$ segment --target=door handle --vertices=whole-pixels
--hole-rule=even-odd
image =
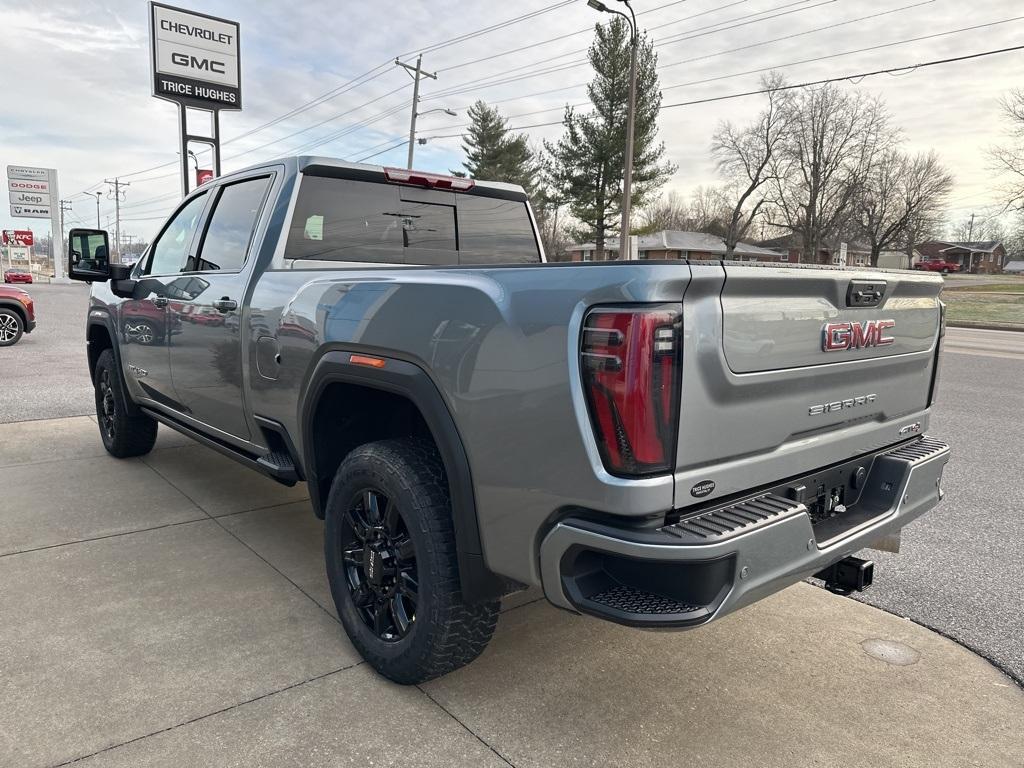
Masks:
[[[212,306],[220,312],[225,313],[237,309],[237,302],[227,297],[222,297],[221,299],[213,301]]]
[[[152,302],[155,307],[162,308],[166,307],[168,304],[168,299],[165,297],[161,297],[159,296],[152,299]]]

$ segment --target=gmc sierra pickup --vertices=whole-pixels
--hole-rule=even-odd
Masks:
[[[641,628],[699,627],[815,573],[837,588],[859,588],[870,580],[870,564],[851,555],[896,533],[939,501],[948,446],[927,434],[944,328],[940,275],[728,262],[636,261],[573,264],[546,263],[527,198],[518,187],[300,156],[219,177],[187,195],[134,268],[110,264],[105,231],[73,230],[69,242],[69,275],[93,283],[87,321],[88,360],[103,445],[116,458],[149,452],[162,423],[282,483],[307,482],[314,513],[324,519],[327,573],[340,619],[355,646],[380,673],[402,684],[422,681],[465,665],[481,653],[493,633],[502,595],[535,584],[556,607]]]

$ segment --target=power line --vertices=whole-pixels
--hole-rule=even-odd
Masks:
[[[871,71],[785,85],[773,88],[764,88],[723,95],[661,105],[660,110],[711,103],[770,93],[785,91],[847,81],[859,81],[865,78],[885,74],[908,73],[929,67],[971,60],[1024,50],[1024,45],[1010,47],[923,62],[916,64]],[[510,132],[534,128],[561,125],[564,121],[552,121],[520,126],[509,126]],[[462,138],[463,133],[442,135],[431,135],[424,137],[429,139]]]
[[[449,66],[440,68],[437,72],[445,72],[488,61],[535,48],[582,34],[593,31],[593,25],[581,29],[529,44]],[[667,24],[673,24],[721,11],[734,6],[750,2],[750,0],[734,0],[733,2],[695,14],[677,19]],[[682,0],[678,0],[638,12],[638,16],[652,13],[679,4]],[[651,29],[659,28],[666,25],[660,25]],[[574,51],[571,53],[578,53],[581,51]],[[802,0],[807,3],[810,0]]]
[[[511,26],[522,21],[534,18],[561,8],[576,2],[576,0],[563,0],[556,4],[534,11],[467,33],[433,44],[401,53],[397,58],[403,58],[426,54],[462,42]]]
[[[823,0],[807,6],[808,0],[797,0],[773,8],[694,28],[654,43],[653,47],[657,49],[669,44],[720,33],[751,24],[766,21],[795,13],[799,13],[836,2],[838,0]],[[431,96],[431,100],[510,83],[572,69],[586,64],[590,61],[585,58],[551,67],[547,67],[515,76],[508,76],[509,73],[548,63],[568,55],[586,53],[587,49],[580,49],[571,53],[562,54],[508,70],[498,76],[492,75],[478,78],[454,85]],[[584,85],[584,83],[538,93],[541,95]],[[661,25],[665,26],[683,21],[703,14],[696,15]]]

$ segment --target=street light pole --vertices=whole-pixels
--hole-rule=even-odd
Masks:
[[[610,8],[599,0],[588,0],[588,6],[599,12],[615,14],[625,19],[630,31],[631,56],[627,110],[626,142],[624,149],[624,163],[623,194],[621,208],[619,260],[627,260],[631,254],[630,243],[631,192],[634,158],[636,91],[638,36],[635,14],[628,0],[617,0],[625,5],[629,11],[629,15]]]
[[[620,260],[627,260],[631,258],[630,239],[631,193],[634,158],[636,91],[637,63],[638,42],[634,16],[632,25],[630,78],[628,104],[624,178],[623,186],[622,215],[621,221]],[[632,16],[633,12],[627,0],[620,0],[629,8]]]
[[[97,229],[101,229],[100,212],[100,200],[102,193],[102,191],[95,192],[96,197],[97,223]]]

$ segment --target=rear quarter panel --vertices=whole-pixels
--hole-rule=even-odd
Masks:
[[[335,349],[372,352],[413,362],[429,373],[451,412],[469,458],[485,557],[491,570],[526,583],[536,583],[535,538],[553,512],[578,506],[627,515],[662,514],[673,507],[672,476],[625,482],[604,472],[586,417],[577,364],[579,329],[585,309],[596,304],[680,301],[689,281],[690,267],[679,262],[662,264],[544,265],[497,268],[281,269],[263,273],[253,291],[250,310],[250,341],[269,334],[278,340],[282,366],[276,382],[265,379],[249,367],[253,412],[278,420],[302,441],[300,412],[304,383],[320,355]]]

